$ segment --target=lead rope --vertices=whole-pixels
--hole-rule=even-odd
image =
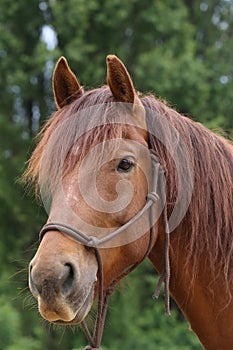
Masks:
[[[90,345],[89,345],[84,349],[87,350],[101,350],[100,347],[106,315],[108,303],[108,295],[104,293],[104,285],[103,266],[101,256],[99,252],[98,248],[94,248],[97,261],[98,265],[99,283],[98,304],[98,306],[97,315],[94,328],[93,334],[92,336],[87,326],[85,321],[81,321],[81,326],[87,338]]]

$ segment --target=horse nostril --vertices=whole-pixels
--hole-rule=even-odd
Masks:
[[[31,291],[35,298],[36,297],[40,294],[40,289],[36,284],[33,279],[32,274],[33,276],[33,266],[31,263],[29,266],[29,287]]]
[[[69,263],[67,263],[63,266],[65,266],[66,270],[65,278],[63,283],[62,286],[62,293],[65,294],[69,293],[71,289],[72,285],[74,281],[75,270],[74,269],[73,265]]]
[[[29,288],[36,299],[39,295],[40,296],[45,299],[52,296],[54,298],[60,294],[63,294],[63,296],[67,296],[72,292],[73,288],[72,288],[74,283],[76,272],[75,266],[70,263],[66,263],[64,264],[60,263],[55,266],[54,269],[49,268],[42,269],[39,264],[35,265],[31,264],[29,266]]]

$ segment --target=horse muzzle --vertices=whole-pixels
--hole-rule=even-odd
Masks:
[[[33,296],[37,299],[39,311],[42,317],[51,322],[76,324],[82,322],[88,313],[93,303],[95,286],[97,279],[97,271],[98,267],[94,259],[94,254],[89,252],[83,247],[83,249],[87,256],[84,265],[84,256],[79,256],[80,259],[72,257],[72,253],[65,253],[64,246],[62,251],[59,250],[59,245],[54,250],[52,254],[45,254],[46,250],[46,242],[42,242],[37,253],[30,263],[29,270],[29,287]],[[49,234],[47,243],[50,242]],[[87,262],[89,259],[89,265]]]

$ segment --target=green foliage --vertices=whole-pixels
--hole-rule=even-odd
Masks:
[[[2,349],[6,349],[11,343],[15,343],[17,340],[19,336],[20,332],[20,318],[18,313],[11,304],[10,300],[9,300],[5,297],[1,297],[0,300],[0,307],[1,311],[0,316],[0,341],[1,347]]]
[[[6,348],[6,350],[16,350],[20,349],[29,350],[41,350],[41,345],[40,341],[24,337],[18,339],[15,343]]]
[[[97,86],[105,82],[106,71],[105,56],[110,53],[115,53],[124,61],[133,77],[137,89],[146,92],[154,91],[157,95],[167,100],[180,111],[190,115],[214,129],[224,129],[227,135],[233,135],[233,83],[232,54],[233,50],[232,1],[217,0],[211,1],[134,0],[130,1],[112,0],[79,0],[57,1],[48,0],[26,1],[1,0],[0,23],[0,218],[0,350],[37,349],[56,349],[78,350],[85,341],[79,330],[61,330],[45,325],[39,317],[33,304],[23,291],[27,286],[27,262],[33,254],[38,231],[46,219],[43,208],[39,207],[32,198],[25,195],[25,191],[17,181],[24,169],[32,147],[32,138],[38,131],[40,126],[55,108],[52,97],[51,82],[52,70],[59,55],[65,55],[83,85]],[[154,302],[151,298],[154,286],[154,272],[147,263],[128,278],[128,284],[114,294],[112,298],[103,341],[103,350],[132,349],[183,349],[199,349],[200,345],[181,316],[176,306],[173,306],[172,317],[165,318],[162,301]],[[53,36],[53,42],[43,36],[47,29]]]
[[[16,350],[20,349],[29,350],[41,350],[41,344],[39,340],[34,339],[31,337],[27,337],[23,335],[21,327],[21,316],[17,309],[12,305],[12,303],[7,296],[0,296],[0,311],[1,309],[0,318],[0,350]]]

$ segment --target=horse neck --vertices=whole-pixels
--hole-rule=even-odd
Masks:
[[[170,291],[176,302],[189,322],[192,330],[195,332],[203,346],[208,350],[225,349],[227,350],[232,348],[233,340],[233,325],[232,321],[233,307],[233,302],[226,291],[224,278],[220,273],[214,282],[204,264],[205,258],[200,256],[199,268],[196,275],[193,275],[192,262],[187,260],[186,255],[185,245],[182,246],[182,239],[177,240],[176,235],[183,234],[177,230],[171,233],[170,252],[171,277],[170,284]],[[164,253],[165,244],[164,239],[164,233],[160,232],[157,240],[149,256],[150,260],[160,275],[163,271]]]

